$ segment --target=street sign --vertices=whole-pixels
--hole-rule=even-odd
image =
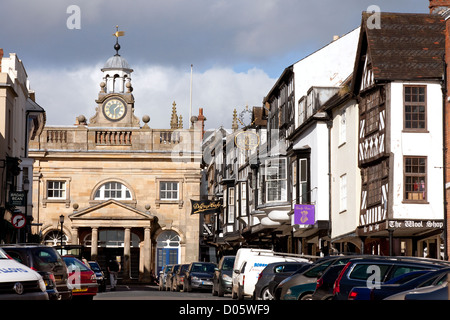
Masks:
[[[14,206],[25,206],[26,204],[26,197],[25,192],[21,191],[11,191],[9,195],[9,205]]]
[[[24,227],[26,223],[26,219],[25,215],[21,214],[16,214],[14,215],[13,215],[11,220],[12,224],[15,228],[19,229]]]

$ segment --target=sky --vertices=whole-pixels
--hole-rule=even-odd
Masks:
[[[242,111],[247,106],[259,106],[284,69],[331,42],[335,34],[341,36],[360,26],[362,12],[375,4],[383,12],[428,13],[428,0],[214,0],[3,0],[0,9],[0,44],[5,56],[15,52],[26,68],[31,89],[36,92],[36,102],[46,110],[47,125],[73,125],[80,114],[88,119],[94,115],[102,74],[100,70],[108,59],[116,53],[114,49],[116,25],[126,34],[118,39],[121,46],[120,54],[134,71],[131,76],[135,101],[135,114],[140,120],[145,114],[150,116],[149,126],[156,129],[170,128],[172,104],[175,100],[178,115],[183,115],[184,128],[188,127],[191,92],[192,96],[192,115],[198,115],[199,107],[204,109],[206,129],[231,126],[233,110]],[[192,68],[192,92],[191,87],[191,64]]]

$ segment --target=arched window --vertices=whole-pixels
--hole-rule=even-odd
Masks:
[[[44,240],[44,244],[50,246],[56,246],[61,245],[61,231],[51,231],[45,236]],[[64,233],[63,236],[63,243],[64,245],[67,244],[68,239],[66,235]]]
[[[131,200],[132,198],[130,190],[123,184],[119,182],[113,182],[108,182],[99,187],[95,193],[94,200],[105,200],[109,199],[122,200]]]

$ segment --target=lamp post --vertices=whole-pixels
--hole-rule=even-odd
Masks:
[[[26,177],[23,182],[23,184],[22,188],[24,192],[25,198],[25,202],[24,211],[26,220],[25,231],[25,237],[24,242],[28,243],[31,231],[31,225],[30,227],[31,220],[31,219],[32,218],[28,217],[28,195],[30,184],[29,180]]]
[[[64,237],[63,229],[64,219],[64,215],[61,214],[59,218],[59,219],[61,226],[61,240],[60,238],[61,246],[61,257],[63,254],[63,235]]]

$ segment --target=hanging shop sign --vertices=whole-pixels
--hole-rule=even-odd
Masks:
[[[315,223],[315,205],[301,205],[297,204],[294,208],[294,224],[303,225],[314,225]]]
[[[222,204],[221,200],[204,200],[196,201],[191,199],[191,214],[206,214],[219,213],[221,210]]]

